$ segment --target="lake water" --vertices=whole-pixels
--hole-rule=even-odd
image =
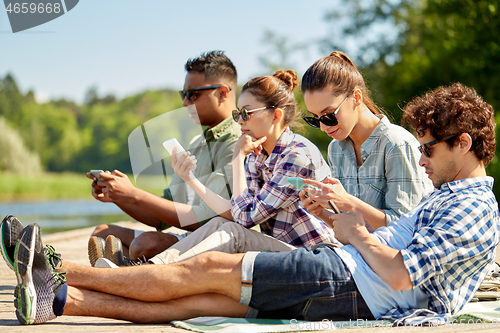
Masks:
[[[43,234],[47,234],[62,231],[99,225],[105,223],[110,223],[132,219],[126,215],[115,205],[111,203],[102,203],[95,200],[61,200],[63,201],[19,202],[0,203],[0,219],[2,219],[7,215],[11,214],[17,217],[25,226],[32,223],[36,223],[41,226]]]

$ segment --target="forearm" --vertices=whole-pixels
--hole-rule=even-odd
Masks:
[[[326,224],[331,228],[333,228],[332,222],[329,217],[334,213],[331,213],[325,209],[323,209],[321,213],[318,215],[317,216]]]
[[[185,230],[196,230],[199,226],[196,216],[193,211],[192,206],[186,204],[178,203],[168,200],[145,191],[139,196],[134,196],[134,205],[142,210],[147,212],[160,221],[163,221],[169,225],[184,229]]]
[[[129,204],[116,202],[115,203],[121,210],[134,219],[140,222],[150,226],[157,229],[161,227],[161,223],[162,221],[157,218],[146,211],[133,204]]]
[[[236,198],[244,192],[248,190],[247,185],[245,174],[244,166],[244,162],[245,156],[241,153],[234,158],[233,163],[233,198]]]
[[[198,195],[214,212],[223,217],[230,220],[233,220],[232,216],[230,211],[232,206],[230,200],[227,199],[212,191],[201,183],[198,179],[195,178],[187,183]]]
[[[384,210],[376,208],[356,197],[352,196],[352,197],[349,201],[350,203],[348,207],[340,208],[346,211],[354,212],[358,212],[362,214],[365,221],[367,221],[376,229],[381,227],[386,226],[386,214]]]
[[[354,246],[362,256],[365,261],[382,280],[390,285],[394,290],[409,290],[413,288],[413,285],[406,267],[401,253],[397,250],[380,243],[370,236],[368,232],[359,228],[359,231],[350,238],[350,244]]]

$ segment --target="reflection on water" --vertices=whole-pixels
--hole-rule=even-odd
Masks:
[[[67,201],[22,202],[4,203],[0,203],[0,219],[9,214],[11,214],[19,218],[23,225],[27,225],[31,223],[36,223],[40,225],[44,234],[98,225],[105,223],[110,223],[132,219],[125,214],[115,205],[111,203],[102,203],[95,200],[69,200]]]

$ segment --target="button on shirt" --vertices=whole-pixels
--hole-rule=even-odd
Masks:
[[[330,175],[330,171],[318,148],[307,139],[286,129],[278,141],[271,154],[267,156],[264,152],[259,156],[252,154],[248,156],[245,166],[248,190],[236,198],[231,200],[233,206],[231,210],[234,221],[248,228],[259,224],[262,232],[292,245],[309,249],[312,245],[324,242],[337,242],[332,229],[325,225],[323,221],[311,214],[304,208],[299,197],[299,191],[287,181],[287,177],[297,177],[313,179],[320,181]]]
[[[426,175],[423,168],[419,166],[420,154],[418,150],[419,143],[411,133],[401,127],[390,123],[384,115],[375,129],[360,148],[362,164],[358,167],[353,143],[349,137],[342,141],[334,140],[330,143],[328,151],[328,159],[333,177],[338,179],[348,193],[377,208],[385,211],[387,224],[416,206],[424,195],[431,192],[433,188],[432,184]]]

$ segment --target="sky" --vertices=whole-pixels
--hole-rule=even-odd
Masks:
[[[54,20],[22,32],[12,33],[5,6],[0,6],[0,78],[11,72],[23,93],[33,89],[38,101],[63,98],[82,103],[86,92],[91,86],[97,86],[100,97],[111,93],[120,98],[150,89],[182,88],[185,75],[184,66],[187,59],[209,50],[223,50],[234,63],[238,71],[240,85],[255,75],[267,74],[259,61],[260,56],[276,59],[276,54],[262,40],[266,29],[287,38],[293,43],[312,43],[328,35],[330,27],[322,18],[339,0],[283,0],[225,1],[117,0],[80,0],[75,8]],[[294,69],[301,74],[316,60],[323,56],[317,46],[311,46],[308,51],[296,55],[292,60]]]

